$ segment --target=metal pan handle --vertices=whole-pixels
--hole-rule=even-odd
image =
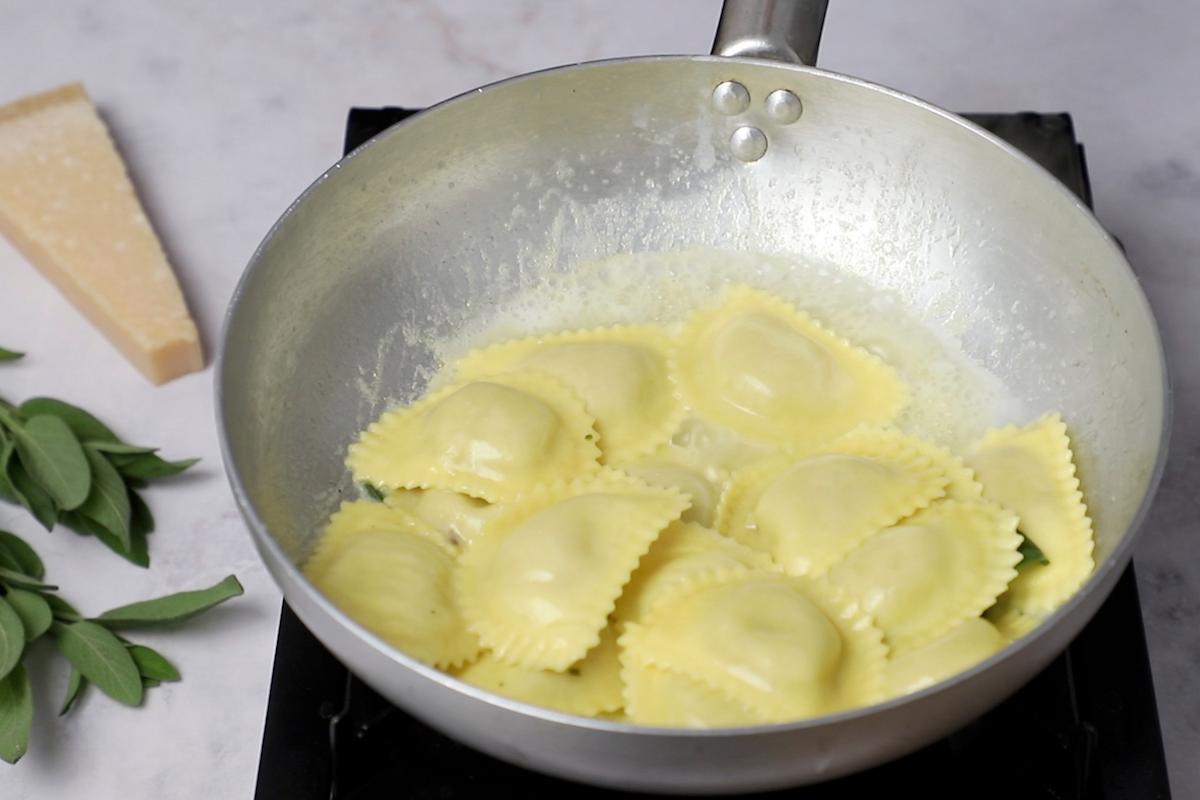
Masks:
[[[828,0],[725,0],[712,49],[712,54],[721,56],[763,58],[815,66]]]

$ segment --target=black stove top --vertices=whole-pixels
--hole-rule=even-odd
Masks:
[[[830,783],[756,796],[802,800],[915,794],[925,798],[1013,798],[1017,800],[1168,800],[1170,796],[1135,576],[1131,565],[1102,609],[1063,655],[1012,698],[960,731],[906,758]],[[284,603],[281,620],[258,777],[256,800],[367,800],[397,798],[452,800],[480,797],[647,797],[579,785],[533,773],[483,755],[439,734],[395,707],[351,675],[304,627]],[[971,119],[1024,150],[1091,205],[1084,154],[1068,114],[968,114]],[[347,125],[346,152],[414,112],[396,108],[351,110]]]

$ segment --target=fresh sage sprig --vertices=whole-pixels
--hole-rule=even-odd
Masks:
[[[22,660],[32,642],[49,635],[72,666],[60,715],[67,714],[90,683],[118,702],[132,706],[141,705],[146,689],[180,679],[180,673],[161,653],[125,638],[119,631],[182,622],[244,592],[243,588],[233,575],[206,589],[182,592],[114,608],[94,617],[85,617],[57,593],[57,587],[44,582],[44,565],[32,547],[14,534],[0,530],[0,760],[14,764],[26,753],[34,711],[29,676]]]
[[[45,397],[28,400],[16,407],[0,398],[0,499],[23,506],[49,531],[59,523],[82,535],[92,535],[126,559],[145,568],[149,563],[146,538],[154,529],[154,518],[138,491],[151,482],[177,475],[196,463],[197,459],[166,461],[157,454],[157,449],[125,443],[107,426],[87,411],[60,400]]]

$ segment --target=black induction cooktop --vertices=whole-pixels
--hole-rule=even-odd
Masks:
[[[1131,565],[1097,615],[1064,653],[1016,695],[962,730],[909,756],[865,772],[823,784],[753,796],[793,800],[870,797],[977,798],[1005,797],[1015,800],[1170,800],[1168,782],[1134,570]],[[285,603],[281,619],[257,784],[256,800],[368,800],[397,798],[450,800],[481,797],[629,798],[649,796],[598,789],[540,775],[491,758],[443,736],[393,706],[355,678],[304,628]],[[1084,152],[1068,114],[969,114],[968,117],[1026,152],[1091,205]],[[346,152],[414,112],[397,108],[351,110],[346,128]]]

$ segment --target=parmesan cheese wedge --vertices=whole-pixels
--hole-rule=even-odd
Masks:
[[[71,84],[0,107],[0,231],[151,381],[158,384],[204,368],[197,330],[161,245],[144,212],[113,141],[81,84]]]

